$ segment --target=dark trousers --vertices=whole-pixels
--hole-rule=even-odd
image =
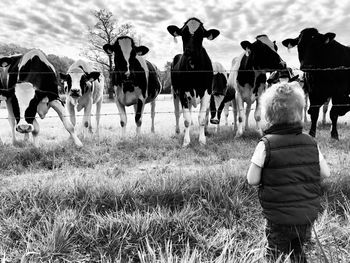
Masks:
[[[270,262],[274,262],[281,254],[283,258],[290,254],[291,262],[300,263],[307,263],[306,256],[304,250],[304,244],[309,242],[311,238],[311,232],[312,226],[311,224],[303,225],[280,225],[267,221],[266,230],[266,234],[268,242],[268,246],[267,257],[270,261]]]

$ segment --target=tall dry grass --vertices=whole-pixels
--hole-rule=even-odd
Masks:
[[[70,143],[44,145],[38,149],[25,144],[16,147],[4,145],[0,154],[1,187],[0,194],[0,252],[3,262],[213,262],[265,262],[265,249],[264,222],[257,196],[257,189],[246,184],[245,176],[251,155],[259,137],[253,132],[238,140],[227,128],[219,134],[209,136],[207,147],[200,146],[194,137],[189,148],[180,148],[182,137],[163,137],[158,134],[125,139],[105,137],[97,138],[93,136],[84,140],[84,149],[71,148]],[[332,177],[323,182],[322,210],[318,219],[315,223],[312,243],[307,253],[311,262],[350,262],[350,217],[349,140],[335,141],[330,140],[328,131],[321,129],[318,138],[322,150],[331,167]],[[347,126],[340,127],[340,134],[346,134]]]

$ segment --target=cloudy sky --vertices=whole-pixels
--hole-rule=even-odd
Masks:
[[[350,44],[350,1],[344,0],[241,0],[116,0],[0,0],[1,29],[0,42],[7,43],[13,43],[30,48],[39,48],[48,54],[55,54],[61,56],[66,56],[76,59],[82,54],[82,50],[86,44],[87,27],[97,23],[92,14],[92,10],[107,9],[113,13],[119,24],[130,23],[134,25],[138,35],[141,36],[142,44],[150,48],[150,52],[145,56],[162,70],[167,60],[171,61],[174,56],[182,50],[181,39],[175,43],[173,38],[166,30],[167,26],[173,24],[181,27],[186,20],[191,17],[197,17],[203,22],[206,29],[216,28],[222,33],[213,41],[204,40],[203,44],[212,60],[220,62],[229,70],[232,58],[243,52],[239,44],[243,40],[253,41],[258,34],[267,34],[271,40],[276,40],[281,57],[292,67],[299,67],[296,49],[288,50],[282,46],[281,41],[289,37],[296,37],[301,30],[306,27],[317,27],[321,33],[332,32],[337,34],[336,40],[344,44]]]

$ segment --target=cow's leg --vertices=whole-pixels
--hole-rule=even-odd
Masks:
[[[205,119],[205,126],[204,130],[206,137],[209,133],[208,132],[209,119],[210,109],[208,108],[206,112]]]
[[[83,124],[84,126],[84,137],[87,129],[88,131],[88,132],[92,133],[91,117],[92,107],[92,100],[85,105],[84,110]]]
[[[331,132],[331,138],[338,140],[339,140],[338,132],[337,130],[337,126],[338,112],[335,106],[332,106],[330,113],[330,118],[332,123]]]
[[[209,107],[210,99],[210,95],[209,95],[207,90],[206,90],[203,97],[202,97],[200,105],[200,109],[198,117],[199,127],[199,141],[200,143],[205,145],[206,144],[205,127],[207,119],[206,117],[207,115],[207,111]]]
[[[76,135],[74,127],[70,121],[66,113],[65,109],[60,101],[56,100],[52,100],[54,101],[49,102],[49,105],[56,111],[62,122],[67,131],[69,132],[72,139],[73,139],[74,143],[77,147],[82,147],[83,145],[79,138]]]
[[[310,114],[311,118],[311,125],[309,133],[312,137],[315,137],[316,135],[317,119],[318,121],[319,110],[320,106],[316,105],[310,105],[308,112]]]
[[[12,135],[12,143],[15,144],[17,143],[15,127],[16,125],[16,120],[14,116],[13,110],[11,102],[11,99],[9,99],[6,101],[8,113],[8,120],[9,122]]]
[[[245,112],[245,130],[248,130],[249,124],[249,117],[251,109],[251,104],[253,104],[249,101],[248,103],[247,101],[247,104]]]
[[[176,134],[179,134],[180,132],[179,124],[180,112],[180,106],[179,108],[180,101],[179,97],[175,94],[173,94],[174,111],[175,115],[176,125]]]
[[[70,119],[71,122],[74,127],[76,124],[75,108],[75,106],[68,101],[66,104],[66,108],[68,112]]]
[[[34,119],[33,124],[34,130],[32,131],[33,143],[35,147],[38,147],[37,137],[40,131],[40,127],[39,124],[36,119]]]
[[[326,123],[326,113],[327,113],[330,100],[330,98],[326,99],[328,100],[323,104],[323,113],[322,124],[325,125]]]
[[[125,106],[119,102],[119,101],[116,97],[116,103],[120,116],[120,124],[122,128],[122,136],[124,137],[126,134],[127,114],[126,116]]]
[[[185,147],[189,145],[190,141],[190,126],[192,118],[190,109],[188,108],[184,108],[183,106],[184,127],[185,125],[184,136],[183,147]]]
[[[139,98],[137,104],[134,105],[135,115],[135,122],[137,127],[136,128],[136,134],[139,135],[141,131],[142,119],[145,103],[141,100]]]
[[[103,101],[102,97],[96,104],[96,130],[97,136],[99,136],[100,128],[100,119],[101,115],[100,117],[102,103]]]
[[[234,121],[233,122],[233,129],[235,132],[237,128],[238,130],[237,122],[237,118],[238,114],[237,109],[237,103],[235,99],[233,99],[232,102],[232,108]]]
[[[217,117],[219,121],[219,122],[216,127],[216,132],[218,133],[220,130],[220,122],[222,111],[224,110],[226,111],[226,105],[229,103],[224,103],[224,101],[222,101],[218,109],[217,110]],[[227,121],[227,115],[226,117],[226,123]],[[226,112],[225,113],[226,116]]]
[[[256,102],[256,107],[255,111],[254,116],[256,123],[256,128],[260,135],[262,136],[263,134],[261,126],[261,105],[257,97]]]
[[[237,136],[241,136],[243,133],[243,114],[244,106],[242,97],[240,93],[241,92],[236,92],[237,97],[236,98],[236,102],[238,117],[238,124]]]
[[[151,132],[154,133],[155,131],[154,125],[155,113],[155,109],[156,103],[154,99],[151,103],[151,122],[152,120],[151,128]]]
[[[225,103],[224,109],[225,121],[225,125],[228,126],[229,109],[229,102]]]

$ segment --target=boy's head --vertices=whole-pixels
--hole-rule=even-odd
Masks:
[[[283,83],[278,83],[273,85],[264,92],[261,97],[262,108],[265,114],[265,118],[268,123],[273,124],[281,124],[302,123],[303,115],[303,110],[305,106],[305,97],[304,92],[297,82]]]

